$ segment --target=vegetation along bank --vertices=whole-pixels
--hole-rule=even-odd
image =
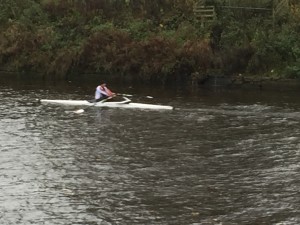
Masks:
[[[298,0],[205,0],[165,0],[155,1],[133,0],[68,0],[64,1],[48,0],[2,0],[0,10],[0,66],[2,71],[30,72],[39,73],[43,78],[66,79],[83,74],[104,74],[122,79],[134,80],[144,82],[158,82],[164,84],[184,81],[197,85],[204,83],[209,76],[214,75],[229,76],[236,80],[263,79],[300,78],[300,4]]]

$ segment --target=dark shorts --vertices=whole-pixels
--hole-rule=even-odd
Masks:
[[[108,98],[108,96],[102,96],[101,98],[97,99],[87,100],[88,102],[93,103],[101,101]]]
[[[95,100],[97,102],[101,101],[109,97],[107,96],[103,96]]]

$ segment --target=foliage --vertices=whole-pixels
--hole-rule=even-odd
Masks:
[[[133,39],[138,40],[142,40],[149,36],[151,32],[150,30],[151,28],[151,23],[150,25],[149,21],[145,21],[140,19],[136,19],[136,20],[129,21],[126,27],[126,31],[130,34]]]
[[[39,25],[46,22],[47,20],[47,16],[42,10],[41,5],[37,2],[33,0],[26,0],[22,1],[14,0],[1,0],[0,17],[0,24],[5,24],[10,21],[19,21],[27,25]]]
[[[218,14],[218,20],[212,24],[204,26],[200,21],[196,20],[193,14],[193,5],[196,0],[168,0],[152,1],[130,0],[109,0],[105,1],[93,0],[70,0],[66,1],[50,0],[2,0],[0,11],[0,66],[11,70],[40,72],[49,76],[64,78],[71,73],[104,73],[109,75],[132,76],[139,80],[164,82],[176,79],[179,75],[189,79],[192,73],[198,72],[205,75],[211,70],[217,69],[222,73],[230,75],[237,73],[265,73],[275,68],[284,73],[287,77],[299,77],[300,42],[298,37],[300,32],[299,4],[293,3],[291,16],[274,27],[267,15],[257,15],[251,12],[247,17],[240,11],[224,11]],[[247,1],[231,0],[231,4],[241,6],[270,7],[270,0]],[[210,0],[210,3],[218,6],[229,3],[225,1]]]
[[[289,66],[287,66],[284,72],[285,76],[289,78],[300,78],[300,63],[299,61],[293,65]]]

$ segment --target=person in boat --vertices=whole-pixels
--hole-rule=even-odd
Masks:
[[[107,89],[106,83],[102,82],[104,83],[102,83],[98,86],[97,86],[95,94],[95,101],[98,102],[102,100],[107,99],[107,98],[116,96],[116,94],[112,92],[108,87]]]

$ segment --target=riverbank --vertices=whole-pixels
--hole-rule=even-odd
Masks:
[[[42,88],[44,86],[60,85],[64,86],[66,83],[75,84],[78,86],[88,86],[93,87],[100,82],[98,81],[104,80],[112,85],[123,87],[126,93],[126,88],[140,87],[167,88],[182,88],[192,92],[203,89],[242,89],[265,90],[278,90],[282,91],[293,90],[300,90],[300,79],[275,78],[271,77],[253,76],[244,76],[240,75],[230,76],[211,75],[206,77],[206,80],[195,84],[192,80],[181,82],[174,82],[171,84],[163,84],[139,82],[135,80],[125,80],[117,76],[113,77],[109,76],[96,74],[83,74],[80,76],[70,76],[68,80],[54,79],[43,79],[41,74],[33,73],[30,74],[26,73],[7,72],[0,71],[0,81],[2,84],[23,85],[40,84]]]
[[[3,3],[5,7],[0,8],[0,67],[6,70],[21,72],[26,74],[31,73],[41,74],[41,79],[52,80],[68,80],[83,76],[89,78],[86,74],[106,74],[106,78],[125,80],[146,83],[156,83],[164,85],[183,82],[188,83],[203,83],[210,74],[221,74],[227,76],[234,74],[248,74],[254,77],[258,74],[263,74],[273,71],[284,78],[300,78],[300,66],[299,62],[300,54],[299,30],[300,19],[297,13],[299,8],[296,4],[294,11],[288,18],[283,16],[271,26],[268,18],[263,17],[243,16],[233,15],[225,11],[220,11],[215,21],[205,25],[194,16],[192,2],[188,1],[174,2],[162,1],[158,4],[137,3],[139,7],[129,1],[123,2],[108,1],[104,3],[94,2],[76,2],[70,1],[64,2],[27,0],[19,5],[14,0]],[[8,9],[13,8],[16,13],[12,14]]]

